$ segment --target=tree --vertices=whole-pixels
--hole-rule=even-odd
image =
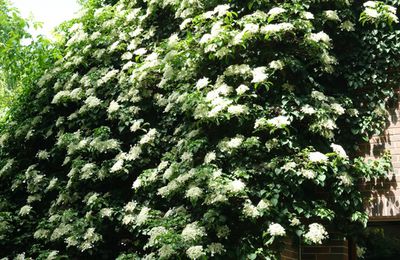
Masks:
[[[398,69],[398,38],[396,9],[387,2],[369,1],[363,4],[344,0],[316,1],[309,0],[275,1],[254,0],[210,1],[121,1],[109,6],[101,1],[86,1],[83,16],[64,25],[65,55],[37,83],[11,112],[13,120],[3,129],[1,138],[0,203],[0,245],[4,256],[26,255],[37,259],[51,258],[152,259],[260,258],[273,259],[278,256],[284,237],[299,237],[307,243],[321,243],[332,229],[354,237],[365,226],[367,219],[358,185],[361,179],[385,175],[390,168],[389,157],[367,162],[354,155],[358,144],[372,134],[383,130],[386,120],[385,112],[398,78],[389,71]]]
[[[1,23],[0,40],[0,105],[2,120],[6,118],[8,108],[18,93],[25,91],[39,79],[44,72],[55,59],[59,58],[57,48],[46,39],[41,36],[34,39],[27,30],[30,26],[40,26],[40,24],[27,21],[20,17],[18,11],[10,6],[9,2],[5,0],[0,0],[0,19]]]

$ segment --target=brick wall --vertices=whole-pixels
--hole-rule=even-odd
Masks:
[[[288,239],[283,243],[285,243],[285,247],[282,253],[281,254],[281,260],[298,260],[299,258],[299,247],[297,243],[294,243],[294,241]]]
[[[388,127],[382,135],[373,137],[368,144],[363,145],[361,149],[362,154],[368,159],[378,158],[384,150],[389,150],[392,156],[393,172],[384,179],[379,179],[364,183],[363,187],[365,194],[370,197],[365,202],[366,209],[370,216],[370,220],[375,221],[373,220],[391,219],[400,218],[400,138],[400,110],[399,107],[392,109],[389,119]]]
[[[348,252],[349,252],[348,244],[348,240],[338,239],[330,239],[321,245],[315,246],[302,246],[301,250],[302,260],[348,260],[349,258]]]
[[[301,245],[301,249],[297,243],[293,243],[289,240],[285,241],[285,249],[281,255],[281,260],[296,260],[300,259],[299,254],[299,250],[301,253],[301,260],[349,260],[349,244],[347,240],[341,239],[331,239],[320,245],[309,246],[307,245]]]

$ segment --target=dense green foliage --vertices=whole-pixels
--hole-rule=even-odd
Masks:
[[[385,127],[388,103],[394,95],[393,89],[399,78],[392,72],[398,69],[399,32],[396,28],[396,8],[381,2],[294,0],[290,1],[242,0],[221,1],[215,0],[122,0],[113,5],[104,5],[109,1],[86,1],[81,17],[64,25],[65,54],[35,85],[11,111],[12,117],[2,131],[0,157],[0,256],[39,259],[115,259],[195,259],[220,258],[237,259],[276,258],[284,237],[300,237],[305,243],[321,243],[332,229],[348,236],[356,236],[366,223],[367,218],[358,184],[361,179],[385,175],[390,167],[387,156],[379,160],[367,162],[355,156],[358,144]]]
[[[18,11],[10,6],[7,0],[0,0],[0,116],[4,118],[8,108],[14,99],[16,95],[20,94],[24,91],[29,91],[30,87],[42,76],[44,72],[55,59],[59,58],[59,53],[55,47],[46,39],[40,36],[35,39],[27,31],[29,26],[39,26],[39,24],[27,21],[20,17]]]

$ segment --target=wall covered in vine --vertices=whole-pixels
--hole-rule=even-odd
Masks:
[[[63,56],[11,107],[9,120],[2,125],[0,143],[0,257],[41,259],[276,259],[286,237],[297,237],[308,244],[319,244],[329,237],[330,230],[338,231],[349,237],[357,236],[367,221],[358,184],[360,180],[386,175],[390,168],[389,155],[371,162],[355,156],[360,143],[385,128],[387,113],[398,79],[399,32],[397,28],[397,1],[303,0],[280,1],[266,0],[129,0],[114,2],[84,1],[80,17],[61,26]]]

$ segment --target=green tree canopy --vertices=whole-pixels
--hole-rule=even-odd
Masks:
[[[31,26],[40,26],[40,24],[31,22],[21,18],[17,10],[11,6],[9,2],[5,0],[0,0],[0,101],[0,107],[3,119],[8,108],[14,99],[15,95],[23,91],[23,89],[27,90],[40,78],[44,71],[54,59],[58,58],[58,53],[52,44],[46,39],[40,36],[35,39],[30,34],[27,29]]]
[[[57,61],[11,110],[12,118],[2,129],[0,159],[0,255],[7,257],[102,259],[203,259],[212,258],[245,259],[275,259],[285,237],[298,237],[306,243],[320,244],[332,230],[355,237],[367,221],[358,184],[361,179],[385,175],[389,169],[388,156],[369,162],[356,156],[357,144],[385,128],[388,105],[399,77],[391,72],[399,68],[399,32],[397,28],[397,1],[369,1],[364,3],[346,0],[294,0],[290,1],[244,0],[219,1],[215,0],[122,0],[115,2],[85,1],[83,16],[63,25],[63,58]]]

